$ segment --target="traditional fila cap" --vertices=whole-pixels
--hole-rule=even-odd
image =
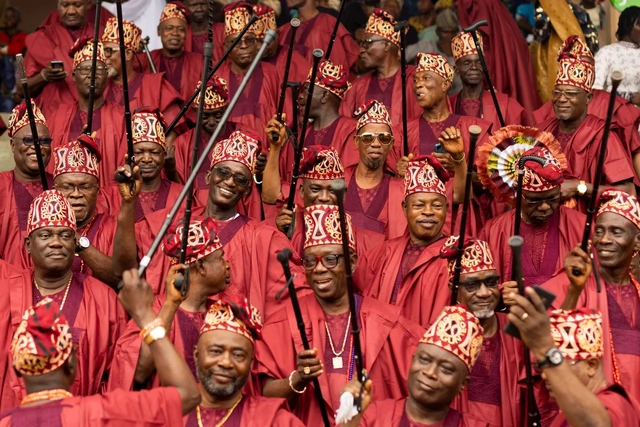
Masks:
[[[132,120],[132,131],[133,143],[151,142],[160,145],[166,152],[166,139],[164,130],[165,126],[164,117],[158,108],[144,107],[139,107],[134,113]]]
[[[378,124],[384,124],[388,126],[393,134],[391,118],[386,107],[382,102],[375,100],[370,100],[354,111],[354,118],[358,119],[356,128],[356,132],[366,125],[371,123]]]
[[[67,361],[71,354],[73,346],[72,336],[66,317],[56,302],[48,296],[44,299],[26,310],[14,335],[11,347],[14,368],[22,375],[29,376],[35,376],[47,374],[61,367]]]
[[[138,52],[140,49],[140,45],[142,33],[141,29],[131,21],[123,20],[124,44],[126,48],[134,52]],[[119,44],[119,38],[118,21],[116,17],[110,17],[107,21],[102,38],[102,43],[112,43]]]
[[[394,26],[398,23],[395,18],[385,11],[379,8],[375,8],[373,12],[369,17],[365,29],[365,33],[375,34],[388,40],[400,48],[400,32],[395,30]]]
[[[550,324],[551,334],[556,345],[566,359],[577,361],[589,360],[593,358],[600,359],[603,357],[603,336],[602,315],[600,311],[588,308],[573,310],[553,310],[550,314]]]
[[[524,155],[531,159],[524,162],[523,191],[542,192],[550,190],[561,184],[564,180],[562,172],[567,166],[566,158],[559,144],[550,132],[540,131],[535,128],[516,125],[510,125],[495,131],[488,141],[478,148],[478,156],[476,163],[479,177],[484,187],[490,190],[494,197],[501,202],[513,202],[516,194],[519,164]]]
[[[351,84],[348,80],[348,74],[343,65],[334,63],[329,60],[324,60],[319,63],[316,75],[315,86],[320,87],[332,93],[342,100],[346,92],[351,88]],[[311,75],[313,70],[310,71],[306,81],[308,85],[311,81]]]
[[[420,340],[420,344],[430,344],[441,348],[457,356],[467,367],[470,373],[476,361],[482,346],[483,338],[483,329],[477,317],[470,312],[463,306],[446,306],[437,319],[431,326]]]
[[[69,57],[73,59],[73,66],[75,70],[82,62],[92,60],[93,56],[93,40],[87,36],[83,36],[77,40],[68,52]],[[98,41],[97,61],[105,63],[106,62],[106,58],[104,54],[102,42]]]
[[[27,235],[38,229],[48,227],[68,227],[76,231],[76,219],[74,211],[69,202],[62,193],[54,189],[44,191],[37,196],[31,203],[27,221]]]
[[[449,174],[435,157],[430,155],[426,155],[415,158],[408,162],[406,172],[404,179],[404,192],[405,198],[414,193],[435,193],[446,197],[446,191],[445,184],[450,178]]]
[[[253,5],[253,11],[255,15],[259,18],[253,25],[253,30],[255,34],[258,39],[263,39],[268,29],[277,30],[276,18],[276,14],[273,8],[267,5],[258,3],[258,4]]]
[[[470,274],[485,271],[496,270],[492,254],[487,242],[470,237],[465,238],[465,249],[462,258],[461,267],[461,274]],[[458,245],[459,236],[450,236],[446,241],[440,251],[440,258],[449,259],[448,270],[450,277],[453,277],[456,259],[459,252]]]
[[[594,60],[592,52],[579,36],[575,35],[571,35],[565,40],[558,53],[558,56],[565,55],[578,59],[593,61]]]
[[[455,61],[457,61],[461,58],[469,55],[478,54],[478,50],[474,41],[471,33],[467,32],[461,32],[452,39],[452,51]],[[483,49],[482,35],[477,31],[476,33],[480,46],[480,48]]]
[[[338,207],[334,205],[312,205],[304,209],[305,229],[305,238],[304,249],[312,247],[328,245],[343,245]],[[345,214],[345,220],[349,242],[349,247],[356,252],[356,246],[350,214]]]
[[[251,4],[241,1],[230,3],[223,8],[225,20],[225,31],[224,33],[225,37],[237,34],[241,32],[250,20],[251,16],[254,12]],[[267,32],[262,25],[258,24],[257,28],[260,32],[262,28],[265,33]],[[253,24],[249,31],[255,33],[256,24]]]
[[[84,173],[92,175],[99,179],[99,172],[98,165],[101,160],[101,155],[98,147],[94,139],[88,135],[82,134],[75,140],[54,149],[55,164],[53,174],[54,178],[64,173]]]
[[[223,246],[219,239],[214,220],[208,217],[192,217],[190,221],[187,242],[185,262],[189,264],[201,259],[222,248]],[[179,258],[183,234],[183,219],[181,219],[169,234],[165,238],[163,245],[163,250],[171,259],[172,263],[177,263]]]
[[[219,77],[214,74],[207,82],[207,86],[205,91],[204,110],[209,111],[217,109],[228,105],[229,95],[227,81]],[[200,89],[201,82],[198,82],[197,89],[197,96],[192,104],[192,108],[197,109],[200,101]]]
[[[31,125],[30,124],[25,101],[20,103],[20,104],[13,108],[8,120],[8,135],[11,139],[21,128]],[[46,119],[40,110],[31,99],[31,104],[36,124],[41,124],[46,127],[47,127]]]
[[[620,215],[631,222],[640,229],[640,205],[636,197],[625,192],[618,190],[609,189],[602,192],[599,201],[599,207],[595,218],[606,212],[611,212]]]
[[[239,300],[230,296],[226,296],[222,299],[217,301],[209,308],[200,331],[200,336],[209,331],[222,330],[233,332],[245,337],[253,343],[257,340],[261,338],[262,322],[260,313],[257,308],[249,304],[247,299]]]
[[[214,148],[211,163],[211,169],[218,163],[225,161],[235,161],[247,167],[252,175],[253,174],[256,160],[261,151],[261,143],[257,134],[249,130],[236,130],[228,138],[217,143]]]
[[[437,53],[418,53],[416,57],[417,67],[415,72],[432,72],[437,74],[452,84],[454,77],[454,71],[445,57]]]
[[[333,147],[329,147],[318,145],[314,145],[303,148],[303,157],[300,164],[300,175],[302,179],[323,180],[345,179],[344,169],[337,152]]]
[[[575,40],[571,46],[566,46],[570,51],[561,50],[558,57],[559,64],[555,82],[555,85],[568,85],[580,88],[591,93],[595,78],[595,68],[592,57],[584,60],[582,56],[576,57],[572,51],[575,44]],[[583,50],[577,45],[574,51],[579,52]]]
[[[170,1],[165,7],[161,15],[160,19],[160,23],[170,19],[177,18],[189,23],[189,12],[181,1]]]

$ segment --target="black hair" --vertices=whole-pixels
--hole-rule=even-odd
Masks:
[[[629,7],[622,12],[619,18],[618,24],[618,28],[616,32],[616,38],[621,41],[630,34],[633,28],[640,20],[640,7],[634,6]]]

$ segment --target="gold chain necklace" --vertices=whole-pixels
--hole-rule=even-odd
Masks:
[[[60,306],[60,310],[61,312],[64,306],[69,292],[70,286],[73,277],[72,273],[66,285],[66,286],[65,292]],[[41,296],[45,297],[45,295],[42,295],[42,293],[38,284],[34,276],[34,284],[36,288],[41,295]]]
[[[235,404],[230,408],[226,414],[219,423],[216,424],[215,427],[220,427],[224,425],[224,424],[229,418],[232,414],[235,409],[241,401],[242,399],[242,395]],[[197,412],[197,418],[198,426],[200,427],[204,427],[203,424],[202,420],[201,415],[200,405],[198,405],[196,410]]]
[[[340,352],[336,352],[328,325],[328,324],[325,320],[325,326],[331,349],[334,356],[332,360],[332,364],[334,369],[343,369],[343,363],[341,356],[345,350],[348,334],[349,329],[351,320],[351,316],[349,315],[347,324],[342,345]]]

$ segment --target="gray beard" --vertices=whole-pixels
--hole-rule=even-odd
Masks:
[[[236,378],[231,384],[224,386],[219,385],[214,382],[209,374],[198,366],[197,369],[197,376],[203,388],[211,395],[220,398],[226,399],[232,396],[242,389],[248,380],[248,376]]]
[[[477,310],[472,313],[479,319],[488,319],[495,315],[495,310],[489,309],[485,309],[481,310]]]

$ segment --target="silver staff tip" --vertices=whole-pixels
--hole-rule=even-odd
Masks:
[[[291,26],[296,28],[300,26],[301,22],[298,18],[293,18],[290,20],[290,24]]]
[[[617,81],[619,82],[623,80],[624,78],[624,73],[623,75],[622,71],[616,70],[618,71],[613,71],[610,76],[612,81]]]
[[[332,181],[331,187],[333,191],[339,193],[344,191],[345,189],[345,183],[343,179],[337,179]]]
[[[524,241],[524,240],[521,236],[517,235],[515,235],[510,237],[508,243],[510,247],[520,247],[523,245]]]
[[[267,45],[271,43],[272,41],[276,39],[277,36],[277,32],[275,30],[269,29],[268,29],[264,38],[264,39],[263,43]]]
[[[473,125],[469,127],[469,132],[474,135],[479,136],[482,131],[481,127],[477,125]]]
[[[322,49],[314,49],[313,52],[313,56],[317,58],[322,58],[324,55],[324,53]]]

